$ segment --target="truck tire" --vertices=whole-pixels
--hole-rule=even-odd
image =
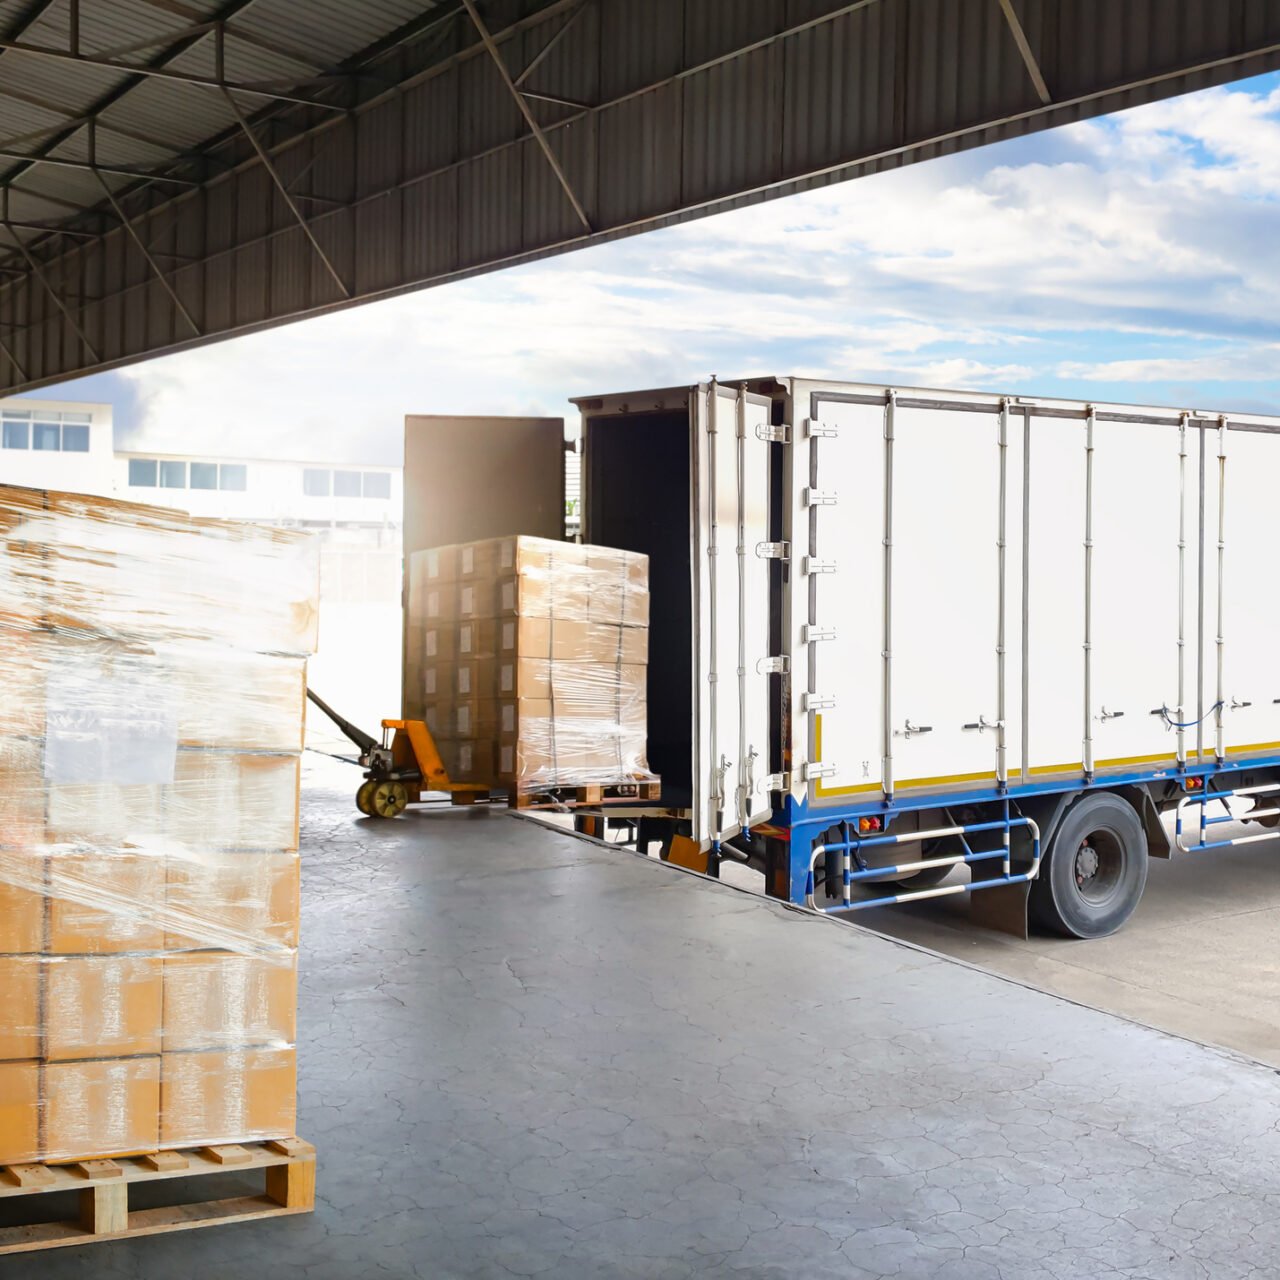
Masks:
[[[1139,815],[1127,801],[1105,791],[1084,796],[1066,811],[1036,878],[1031,884],[1030,901],[1034,918],[1044,927],[1063,936],[1084,939],[1102,937],[1118,931],[1134,911],[1146,886],[1148,853],[1146,836]]]

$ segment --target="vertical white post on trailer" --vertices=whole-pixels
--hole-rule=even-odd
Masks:
[[[886,394],[884,417],[884,490],[883,576],[882,667],[882,788],[886,800],[892,800],[894,788],[893,762],[892,687],[893,596],[892,590],[893,542],[893,475],[896,393],[890,389]]]
[[[1198,510],[1197,657],[1196,718],[1196,760],[1202,760],[1204,755],[1204,721],[1206,713],[1204,703],[1205,617],[1206,555],[1206,507],[1205,500],[1206,488],[1205,475],[1206,447],[1204,426],[1200,425],[1198,429],[1198,475],[1199,479]]]
[[[1186,764],[1185,722],[1185,595],[1186,527],[1186,473],[1188,412],[1181,415],[1179,430],[1179,506],[1178,529],[1178,629],[1177,652],[1178,665],[1177,678],[1177,759],[1180,767]]]
[[[1225,690],[1224,677],[1224,597],[1226,462],[1227,417],[1219,416],[1218,437],[1218,499],[1216,662],[1217,668],[1215,734],[1215,755],[1220,764],[1225,758],[1224,717]]]
[[[1083,771],[1086,777],[1094,772],[1092,723],[1093,719],[1092,672],[1093,602],[1093,479],[1096,414],[1093,406],[1089,406],[1086,419],[1085,436],[1086,465],[1085,472],[1084,609],[1084,630],[1083,653],[1084,688],[1083,742],[1082,747]]]
[[[999,479],[997,549],[998,567],[996,660],[997,672],[996,777],[998,785],[1005,786],[1007,781],[1006,635],[1006,570],[1008,430],[1009,401],[1005,398],[1001,400],[998,422]]]
[[[709,615],[706,621],[709,649],[707,673],[709,738],[711,750],[707,758],[711,773],[709,793],[710,809],[710,838],[718,843],[723,831],[725,773],[730,763],[721,754],[718,717],[719,703],[719,525],[719,473],[717,457],[717,435],[719,423],[718,385],[713,378],[708,391],[706,434],[707,571]]]

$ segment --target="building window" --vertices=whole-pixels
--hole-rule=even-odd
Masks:
[[[186,488],[186,462],[165,460],[160,462],[160,487],[169,488]]]
[[[90,446],[90,428],[86,425],[78,425],[64,424],[62,428],[62,451],[67,452],[75,452],[88,453]]]
[[[303,486],[304,494],[308,496],[330,496],[330,480],[331,474],[328,470],[304,469],[303,476]]]
[[[361,473],[354,471],[337,470],[333,474],[333,491],[335,496],[346,497],[361,497]]]
[[[3,448],[8,449],[29,449],[30,425],[27,421],[15,421],[5,420],[3,424]]]
[[[146,459],[130,458],[128,465],[128,482],[130,487],[156,487],[157,479],[157,462],[152,459]]]
[[[243,492],[247,487],[247,466],[243,464],[220,464],[219,485],[220,490]]]
[[[60,427],[57,423],[35,422],[33,432],[33,448],[38,451],[58,451],[60,447]]]
[[[391,478],[388,473],[366,472],[363,476],[363,496],[367,498],[389,499],[391,495]]]
[[[81,413],[65,412],[60,415],[62,423],[92,424],[92,415],[88,413]]]
[[[218,464],[210,462],[199,462],[193,461],[190,465],[190,488],[194,490],[216,490],[218,486]]]

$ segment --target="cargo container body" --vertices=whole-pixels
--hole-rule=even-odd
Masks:
[[[1279,815],[1270,790],[1280,791],[1280,619],[1270,558],[1280,532],[1273,477],[1280,472],[1280,420],[1252,416],[775,378],[582,398],[586,540],[649,553],[654,590],[649,693],[651,764],[689,810],[693,836],[710,851],[755,862],[775,896],[834,910],[980,888],[990,917],[1022,913],[1029,885],[1034,913],[1059,931],[1085,937],[1119,928],[1141,895],[1148,855],[1217,847],[1216,826],[1242,817],[1257,824],[1245,839],[1268,839]],[[1159,816],[1172,808],[1180,815],[1172,846]],[[972,878],[936,883],[963,862]]]

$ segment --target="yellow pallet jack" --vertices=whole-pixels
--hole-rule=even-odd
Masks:
[[[424,793],[448,793],[455,804],[472,804],[490,797],[490,788],[482,784],[453,782],[449,777],[431,733],[424,721],[417,720],[383,719],[381,741],[344,719],[308,687],[307,696],[361,752],[357,762],[365,771],[365,780],[356,792],[356,805],[361,813],[369,817],[395,818],[410,804],[420,802]]]

